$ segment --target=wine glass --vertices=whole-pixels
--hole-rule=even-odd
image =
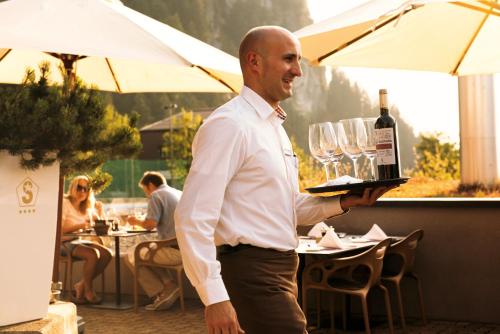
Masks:
[[[363,122],[361,118],[354,118],[350,119],[339,120],[340,125],[342,125],[338,127],[339,132],[338,135],[339,139],[339,143],[341,147],[343,152],[352,160],[354,169],[355,178],[358,178],[358,174],[357,159],[361,156],[362,152],[360,147],[358,143],[358,133],[365,131],[364,128]]]
[[[374,160],[376,156],[376,144],[375,129],[375,125],[377,118],[373,117],[374,118],[362,118],[365,130],[358,133],[358,143],[364,155],[368,158],[370,162],[371,176],[371,180],[376,180],[376,176],[375,165]]]
[[[135,207],[134,210],[134,214],[135,218],[139,220],[143,220],[145,217],[146,213],[144,208],[140,207]]]
[[[334,122],[336,123],[332,123],[334,130],[334,131],[337,135],[336,136],[338,145],[331,158],[331,162],[333,163],[335,171],[335,175],[337,179],[339,176],[338,166],[340,162],[344,155],[344,153],[340,145],[339,134],[339,126],[341,126],[339,122]]]
[[[326,174],[326,179],[327,183],[330,181],[328,165],[338,145],[337,139],[334,132],[332,124],[329,122],[325,122],[321,123],[317,123],[309,125],[309,145],[310,151],[314,158],[318,160],[324,166]]]

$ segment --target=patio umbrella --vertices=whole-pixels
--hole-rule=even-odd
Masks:
[[[310,60],[312,64],[339,66],[356,66],[444,72],[454,75],[464,75],[500,72],[500,5],[496,1],[478,0],[447,1],[442,0],[374,0],[331,18],[308,26],[295,32],[301,43],[304,57]]]
[[[97,85],[100,90],[114,91],[123,93],[136,92],[237,92],[243,84],[238,59],[169,26],[122,5],[119,1],[95,0],[43,0],[37,1],[11,0],[0,3],[0,82],[9,83],[21,83],[27,66],[37,69],[40,62],[47,61],[51,64],[52,82],[62,82],[62,76],[57,68],[63,64],[68,72],[76,73],[85,83]]]
[[[443,72],[458,76],[495,73],[500,72],[500,6],[497,0],[462,0],[458,1],[442,0],[373,0],[339,15],[301,29],[295,33],[301,41],[304,56],[316,65],[353,66],[386,68]],[[495,148],[496,137],[494,125],[495,115],[493,111],[493,82],[491,77],[471,77],[459,78],[460,115],[461,178],[463,183],[494,184],[500,175],[496,167],[497,152]],[[487,150],[484,143],[488,143]]]
[[[77,75],[87,84],[97,85],[98,89],[123,93],[135,92],[237,92],[243,85],[238,59],[175,29],[124,6],[117,0],[11,0],[0,3],[0,82],[17,84],[23,81],[26,67],[32,67],[36,72],[41,61],[48,61],[51,66],[52,82],[60,83],[64,80],[59,68],[63,67],[71,81]],[[57,282],[61,219],[61,201],[64,177],[60,177],[57,229],[53,279]]]

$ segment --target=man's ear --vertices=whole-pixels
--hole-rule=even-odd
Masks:
[[[255,69],[260,63],[260,59],[259,55],[255,52],[248,52],[247,55],[247,62],[251,68]]]

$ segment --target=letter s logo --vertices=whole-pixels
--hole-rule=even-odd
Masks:
[[[28,204],[32,202],[33,200],[33,194],[32,190],[33,186],[31,182],[32,181],[26,180],[23,185],[23,188],[24,196],[22,196],[22,200],[24,204]]]

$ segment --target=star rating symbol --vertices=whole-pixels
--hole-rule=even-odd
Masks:
[[[32,208],[33,209],[23,209],[19,210],[19,214],[32,214],[36,212],[36,209]]]

